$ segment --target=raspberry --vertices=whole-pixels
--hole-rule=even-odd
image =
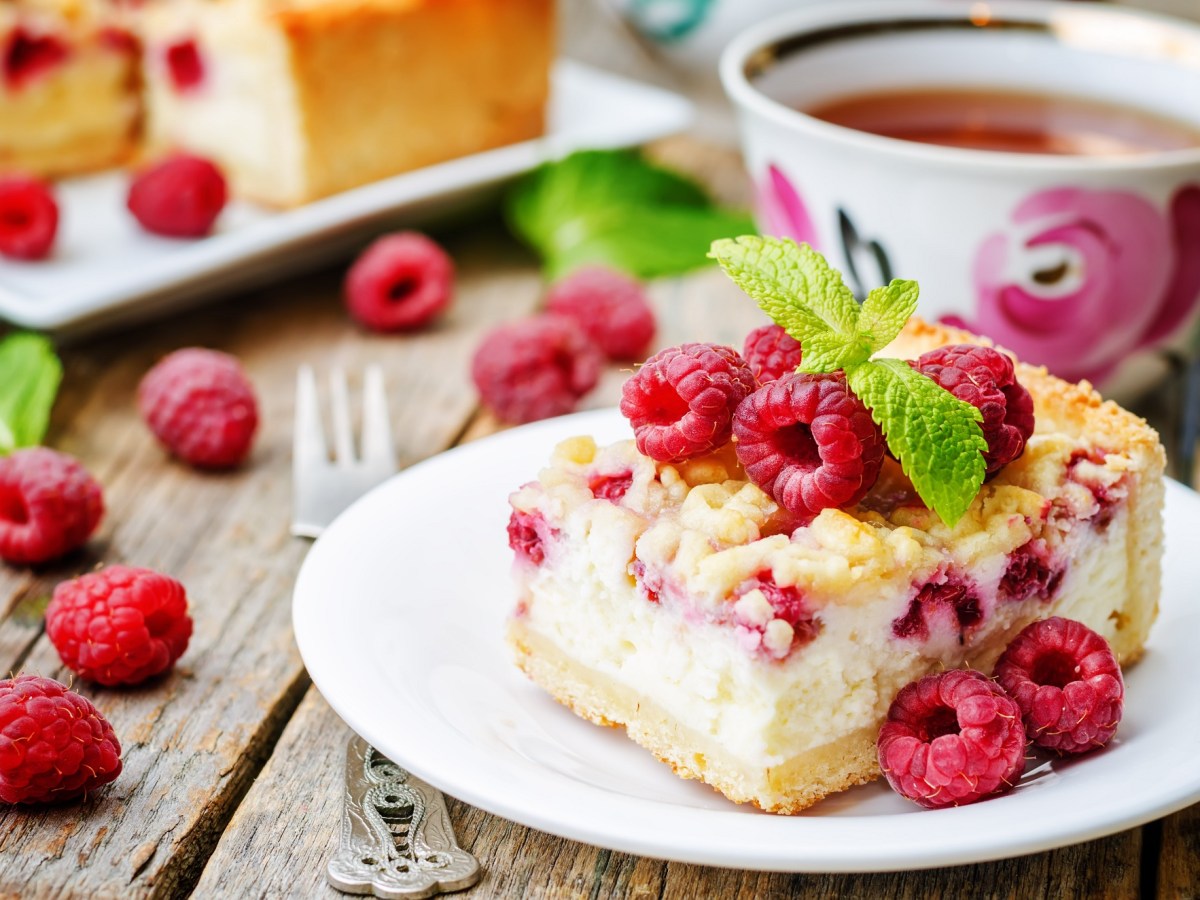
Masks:
[[[1061,583],[1065,570],[1062,564],[1053,562],[1051,553],[1044,540],[1039,538],[1030,540],[1010,554],[1009,561],[997,589],[998,598],[1005,601],[1021,602],[1035,596],[1046,602],[1052,599]]]
[[[59,557],[83,545],[99,524],[104,511],[101,487],[77,460],[70,456],[47,448],[36,447],[17,450],[7,457],[0,458],[0,558],[15,564],[39,564]]]
[[[786,374],[793,373],[800,364],[802,356],[801,344],[793,338],[778,324],[768,324],[754,330],[746,337],[743,350],[743,355],[761,384],[774,381]]]
[[[184,348],[163,358],[143,377],[138,390],[138,405],[142,416],[161,443],[171,452],[188,463],[201,468],[227,468],[240,464],[249,452],[258,424],[257,403],[253,389],[236,358],[227,354],[203,348]]]
[[[735,450],[750,479],[796,516],[813,516],[825,508],[851,506],[863,498],[878,477],[884,456],[884,438],[863,403],[851,393],[841,372],[830,374],[788,374],[759,388],[738,407],[734,420]]]
[[[615,503],[619,502],[632,485],[633,481],[633,474],[631,470],[625,470],[619,473],[596,473],[589,478],[589,487],[594,497],[608,500]]]
[[[510,547],[518,557],[536,566],[541,564],[545,559],[547,542],[554,540],[558,536],[558,532],[549,526],[544,517],[539,514],[515,510],[511,513],[507,529]]]
[[[171,83],[178,93],[187,93],[197,88],[203,83],[205,76],[205,67],[196,40],[186,37],[169,45],[164,49],[164,59]]]
[[[923,354],[915,363],[915,367],[959,399],[977,407],[983,415],[981,426],[988,446],[985,456],[986,470],[989,475],[1021,455],[1035,425],[1032,399],[1028,392],[1016,379],[1012,361],[1005,355],[994,349],[971,344],[960,344],[941,347]]]
[[[50,187],[43,182],[31,177],[11,176],[0,179],[0,254],[14,259],[35,260],[45,258],[52,248],[57,230],[59,214],[57,205]]]
[[[128,194],[127,207],[146,231],[163,236],[185,238],[202,237],[210,232],[227,200],[226,181],[220,170],[209,160],[189,155],[177,155],[166,159],[141,172],[134,178]]]
[[[1124,690],[1122,674],[1114,654],[1105,639],[1078,621],[1052,617],[1029,625],[1010,643],[997,662],[994,675],[1019,706],[1029,735],[1034,744],[1066,755],[1082,753],[1103,746],[1113,737],[1122,715]]]
[[[708,343],[687,343],[659,351],[642,365],[624,384],[620,409],[633,425],[638,451],[658,461],[673,462],[703,455],[727,443],[731,435],[734,410],[756,387],[753,373],[738,353],[729,347]]]
[[[11,31],[6,45],[3,49],[2,67],[5,86],[17,91],[42,75],[48,73],[65,61],[71,53],[67,44],[59,38],[51,34],[33,34],[19,26]]]
[[[0,801],[12,804],[31,804],[63,801],[76,798],[114,780],[121,772],[120,746],[111,726],[90,701],[54,680],[34,675],[24,675],[0,681]]]
[[[447,307],[452,299],[454,276],[453,262],[442,248],[426,236],[412,231],[380,237],[362,253],[348,271],[343,289],[350,314],[368,329],[383,332],[413,329],[425,324]]]
[[[581,397],[593,388],[598,381],[603,361],[601,354],[573,321],[558,316],[537,315],[500,326],[488,334],[477,349],[472,362],[472,377],[484,403],[500,418],[511,423],[525,423],[564,414],[573,410]]]
[[[980,601],[974,586],[957,574],[942,572],[939,576],[923,585],[911,602],[906,614],[892,622],[892,632],[898,638],[916,638],[923,641],[929,639],[931,623],[940,622],[963,638],[968,631],[982,620]]]
[[[656,329],[655,317],[639,282],[617,271],[600,266],[592,266],[579,269],[553,286],[547,295],[546,311],[573,318],[608,358],[615,360],[642,360],[648,351]]]
[[[970,803],[1011,786],[1023,769],[1026,738],[1017,705],[997,684],[976,671],[952,670],[923,677],[902,689],[892,703],[878,739],[878,759],[890,786],[903,796],[929,809]]]
[[[177,580],[150,570],[116,565],[58,584],[46,611],[46,633],[65,665],[82,677],[108,686],[136,684],[170,669],[187,647],[193,628],[184,588]]]

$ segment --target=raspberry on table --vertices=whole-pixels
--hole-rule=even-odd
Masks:
[[[1124,685],[1120,667],[1107,641],[1082,623],[1060,617],[1052,617],[1029,625],[1009,644],[995,666],[995,677],[1019,706],[1029,737],[1035,745],[1066,755],[1083,753],[1104,746],[1115,734],[1123,712]]]
[[[415,329],[425,324],[447,308],[453,296],[454,267],[451,259],[439,245],[424,235],[414,232],[404,232],[380,237],[362,253],[348,270],[344,286],[344,295],[349,312],[360,323],[372,330],[386,332]]]
[[[656,330],[656,320],[641,284],[626,274],[603,266],[587,266],[576,270],[550,288],[546,302],[547,311],[574,319],[610,360],[641,360],[648,352]]]
[[[65,665],[82,677],[107,686],[136,684],[170,669],[186,649],[193,630],[185,589],[177,580],[152,570],[114,565],[59,584],[46,610],[46,633]]]
[[[228,192],[225,178],[219,168],[209,160],[191,155],[179,154],[163,160],[139,173],[133,178],[126,205],[145,231],[169,237],[190,238],[203,237],[209,233],[226,203]]]
[[[761,385],[776,380],[784,375],[794,373],[802,360],[802,345],[777,324],[768,324],[755,329],[748,334],[744,342],[743,355]]]
[[[43,447],[17,449],[9,456],[0,458],[0,558],[12,563],[26,565],[43,563],[58,558],[83,545],[95,530],[105,512],[101,487],[79,461],[66,454]]]
[[[999,685],[975,670],[952,670],[926,676],[902,688],[892,703],[878,739],[878,761],[890,785],[903,796],[927,808],[968,804],[1012,786],[1023,770],[1026,737],[1018,707]]]
[[[0,802],[12,804],[33,804],[59,802],[77,798],[114,780],[121,773],[120,745],[110,724],[90,701],[54,680],[32,674],[0,680]]]
[[[171,353],[158,362],[142,379],[138,389],[138,404],[141,415],[160,442],[174,455],[195,466],[203,468],[228,468],[240,464],[249,453],[258,424],[258,407],[253,387],[236,358],[228,354],[204,348],[185,348]]]
[[[988,446],[985,456],[986,472],[990,475],[1022,454],[1035,425],[1033,402],[1029,393],[1016,379],[1013,363],[1008,356],[992,348],[969,344],[960,344],[941,347],[923,354],[915,363],[916,368],[960,400],[970,403],[980,410],[984,419],[980,424]]]
[[[59,218],[59,210],[51,187],[39,179],[23,176],[0,177],[0,255],[22,260],[36,260],[44,258],[49,254],[56,236]]]
[[[739,354],[730,347],[709,343],[687,343],[659,351],[642,365],[623,385],[620,411],[632,424],[638,450],[643,454],[662,462],[676,462],[706,454],[726,444],[732,433],[734,410],[757,387],[753,373]]]
[[[483,402],[498,418],[513,424],[525,423],[560,415],[573,411],[582,397],[598,383],[603,361],[601,353],[573,320],[543,313],[499,326],[485,336],[473,357],[471,375]]]
[[[750,479],[792,514],[803,517],[816,516],[823,508],[851,506],[861,500],[877,480],[885,453],[884,438],[863,403],[849,390],[842,372],[827,374],[788,374],[755,390],[737,409],[733,425],[736,453]]]

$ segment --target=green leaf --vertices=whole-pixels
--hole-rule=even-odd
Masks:
[[[808,373],[824,373],[833,372],[866,360],[870,355],[872,350],[868,340],[860,335],[849,339],[833,332],[813,333],[806,340],[802,341],[802,360],[798,371]]]
[[[919,291],[917,281],[894,279],[888,286],[871,290],[862,306],[859,328],[868,336],[872,353],[881,350],[893,341],[916,310]]]
[[[710,253],[736,283],[778,324],[807,349],[814,336],[832,332],[848,343],[858,340],[860,307],[838,271],[806,243],[798,245],[792,240],[749,235],[715,242]]]
[[[905,362],[893,359],[878,359],[847,367],[846,374],[850,388],[871,411],[873,419],[882,429],[888,445],[924,502],[951,528],[955,525],[977,496],[985,475],[984,451],[988,448],[978,423],[983,418],[977,408],[956,398],[929,378],[915,371]]]
[[[584,263],[609,264],[642,278],[679,274],[707,263],[707,250],[713,239],[727,234],[754,230],[753,222],[746,214],[718,209],[696,183],[679,174],[644,161],[635,151],[582,151],[543,165],[518,182],[506,197],[505,212],[511,231],[541,255],[549,277],[556,277]]]
[[[11,452],[15,448],[40,444],[48,427],[50,413],[62,375],[61,365],[49,341],[40,335],[17,333],[0,341],[0,454]]]

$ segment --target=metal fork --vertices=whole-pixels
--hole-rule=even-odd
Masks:
[[[340,368],[332,370],[330,380],[334,457],[330,460],[320,416],[315,375],[312,366],[301,366],[298,374],[293,449],[293,511],[291,531],[296,536],[317,537],[334,518],[356,499],[393,474],[397,468],[382,371],[379,366],[369,366],[364,373],[361,452],[356,456],[345,371]]]

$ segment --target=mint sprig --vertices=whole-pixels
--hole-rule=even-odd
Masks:
[[[542,259],[547,277],[553,280],[584,264],[605,264],[643,279],[680,274],[707,264],[707,253],[712,241],[721,235],[752,231],[753,223],[747,213],[717,207],[698,184],[685,176],[644,160],[635,150],[587,150],[542,165],[516,183],[506,197],[505,215],[512,232],[535,250]]]
[[[849,387],[867,407],[920,497],[948,525],[953,527],[970,506],[984,481],[986,444],[979,424],[982,414],[900,360],[871,358],[898,335],[916,307],[919,290],[915,281],[893,280],[888,286],[874,289],[860,307],[838,272],[812,247],[785,239],[745,236],[714,241],[710,253],[730,276],[775,321],[803,346],[801,372],[822,373],[844,370]]]
[[[47,431],[50,413],[62,376],[62,368],[50,342],[42,336],[25,333],[17,333],[0,340],[0,455],[4,455],[17,448],[39,444]]]

